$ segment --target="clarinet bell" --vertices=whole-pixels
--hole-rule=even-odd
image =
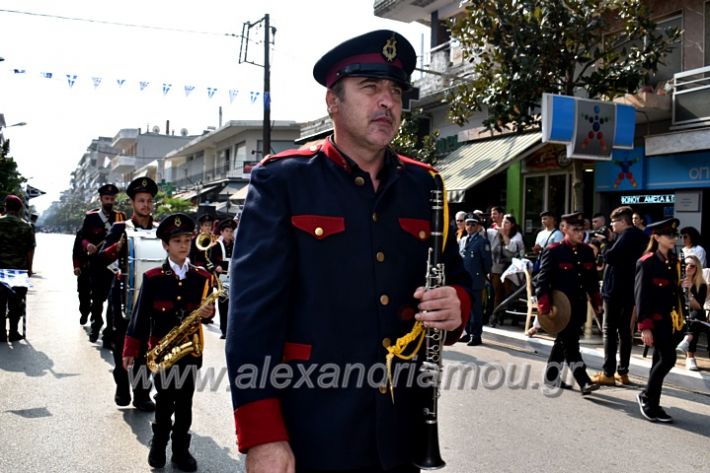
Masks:
[[[438,436],[438,424],[434,423],[425,423],[421,437],[422,443],[417,450],[420,455],[414,459],[414,465],[422,470],[435,470],[443,468],[447,464],[441,457]]]

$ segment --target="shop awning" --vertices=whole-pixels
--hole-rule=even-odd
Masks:
[[[196,197],[200,196],[209,192],[217,188],[219,186],[215,185],[213,186],[205,187],[201,189],[184,192],[179,194],[175,194],[174,197],[184,200],[191,200]]]
[[[230,196],[230,200],[233,202],[243,202],[246,198],[249,189],[249,185],[246,185],[240,189],[235,193]]]
[[[542,146],[540,133],[523,134],[507,135],[501,137],[473,142],[462,146],[438,162],[436,166],[443,178],[447,189],[448,198],[449,202],[462,202],[466,190],[509,166],[515,160],[523,157]]]
[[[231,183],[226,186],[222,189],[218,195],[221,196],[230,196],[236,193],[242,188],[247,186],[248,185],[247,181],[242,183]]]

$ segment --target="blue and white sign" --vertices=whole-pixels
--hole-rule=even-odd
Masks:
[[[542,122],[543,142],[561,143],[567,145],[567,157],[610,161],[613,149],[632,149],[635,129],[635,109],[631,106],[600,101],[545,93],[542,102]]]

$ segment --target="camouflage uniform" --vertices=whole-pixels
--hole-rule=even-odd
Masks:
[[[7,269],[29,270],[28,253],[35,248],[35,237],[34,232],[30,224],[24,220],[12,214],[8,213],[7,215],[0,217],[0,268]],[[0,339],[6,339],[5,326],[5,315],[6,309],[10,324],[10,339],[21,339],[17,330],[20,318],[25,315],[25,303],[27,288],[21,287],[14,287],[11,292],[7,287],[0,285],[0,319],[2,326],[0,333]]]

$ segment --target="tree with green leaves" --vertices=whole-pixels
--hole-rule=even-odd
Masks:
[[[655,22],[651,20],[647,1],[636,0],[468,0],[464,14],[453,21],[450,26],[452,37],[460,42],[465,59],[473,64],[472,74],[453,88],[448,98],[450,120],[462,126],[473,112],[487,110],[488,116],[483,125],[500,131],[505,128],[520,132],[539,126],[541,118],[539,110],[543,92],[570,95],[585,95],[590,98],[609,100],[626,93],[635,93],[656,70],[679,37],[680,32],[674,29],[659,31]],[[581,165],[576,159],[573,201],[576,208],[581,208]]]
[[[418,109],[411,112],[403,112],[402,117],[402,122],[398,133],[391,143],[391,147],[398,153],[417,160],[431,165],[435,164],[437,159],[436,142],[439,136],[439,131],[435,130],[425,135],[421,129],[421,120],[423,117],[423,109]]]
[[[9,140],[4,140],[0,139],[0,202],[2,202],[7,195],[12,194],[23,196],[22,185],[26,180],[18,170],[16,161],[9,156]]]

